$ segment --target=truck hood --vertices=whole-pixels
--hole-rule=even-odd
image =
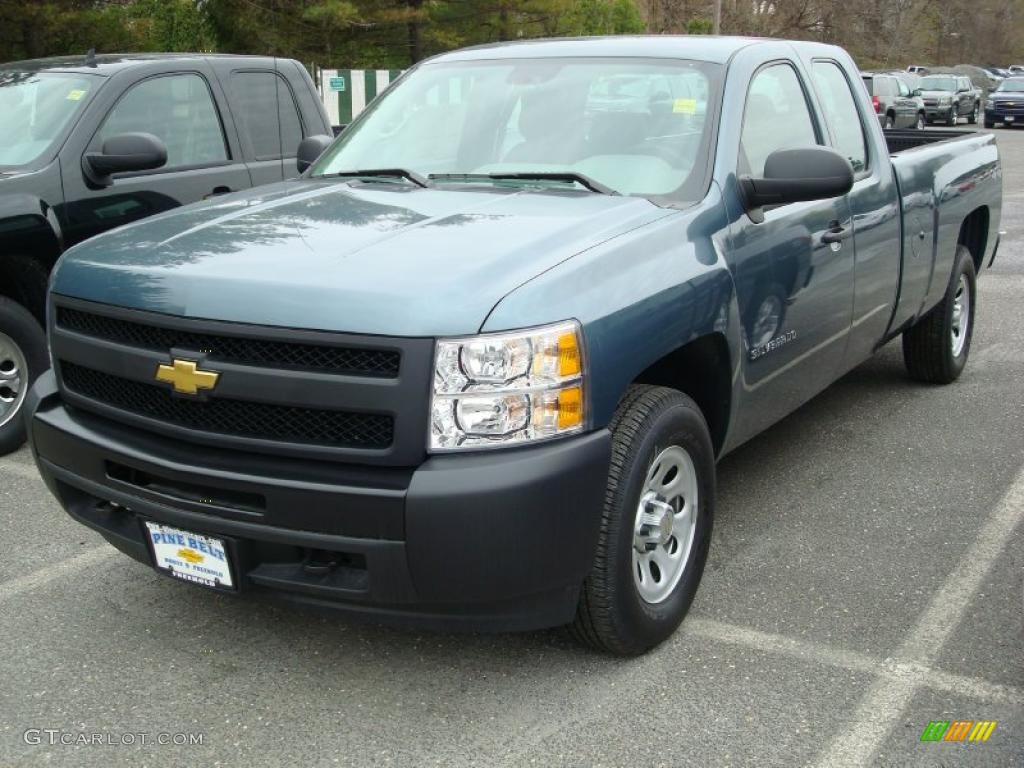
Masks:
[[[956,94],[947,91],[935,90],[921,90],[921,98],[930,99],[936,99],[944,97],[953,98]]]
[[[310,329],[407,336],[451,335],[477,332],[493,306],[512,290],[573,255],[672,212],[640,198],[598,195],[575,190],[551,191],[473,187],[423,189],[402,183],[308,180],[286,182],[161,214],[92,239],[66,252],[55,271],[52,288],[58,294],[125,307],[189,317]]]

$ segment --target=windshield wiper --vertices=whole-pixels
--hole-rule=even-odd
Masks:
[[[322,174],[313,178],[356,178],[363,177],[372,178],[376,177],[389,178],[400,178],[405,179],[420,187],[425,188],[430,186],[430,181],[416,172],[399,168],[388,168],[384,169],[374,169],[346,171]]]
[[[523,172],[509,172],[450,174],[429,174],[429,180],[444,181],[504,180],[533,180],[575,183],[593,192],[606,195],[618,195],[619,193],[599,182],[583,174],[571,171],[537,172],[525,171]]]

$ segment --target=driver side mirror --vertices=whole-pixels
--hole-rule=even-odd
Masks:
[[[297,150],[296,163],[298,171],[301,175],[314,163],[333,141],[332,137],[324,135],[316,135],[305,138],[301,141]]]
[[[167,148],[160,138],[148,133],[126,133],[113,136],[104,141],[101,152],[86,153],[83,158],[83,170],[89,181],[98,186],[107,186],[111,184],[110,178],[112,174],[151,170],[161,167],[167,162]]]
[[[912,96],[919,97],[923,96],[923,91],[919,88],[915,88],[912,92]]]
[[[854,175],[850,162],[832,149],[820,147],[776,150],[769,155],[765,163],[763,178],[744,176],[739,180],[749,216],[756,222],[763,221],[763,207],[838,197],[849,192],[853,185]]]

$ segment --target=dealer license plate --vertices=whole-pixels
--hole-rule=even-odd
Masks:
[[[156,568],[182,580],[214,588],[234,589],[228,552],[224,540],[179,529],[149,521],[145,521]]]

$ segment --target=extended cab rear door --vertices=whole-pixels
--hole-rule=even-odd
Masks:
[[[837,48],[821,46],[821,55],[810,55],[804,63],[809,71],[831,147],[850,160],[855,172],[854,185],[847,197],[853,220],[853,236],[844,245],[843,256],[854,269],[853,315],[843,368],[847,369],[867,358],[886,332],[897,296],[901,255],[898,195],[884,137],[872,115],[870,103],[856,87],[856,71],[847,57],[839,58]]]
[[[219,87],[208,66],[198,59],[168,60],[127,70],[115,75],[107,86],[107,95],[116,90],[116,98],[105,101],[102,108],[91,112],[61,153],[61,166],[67,203],[66,218],[68,246],[109,229],[190,203],[252,186],[249,170],[242,160],[232,121]],[[108,185],[99,186],[86,179],[81,160],[87,152],[99,152],[106,138],[128,132],[149,132],[164,141],[169,158],[164,166],[153,170],[113,175]]]
[[[302,138],[315,135],[331,135],[330,126],[325,126],[318,104],[313,104],[314,94],[310,94],[312,81],[301,72],[296,62],[289,60],[264,60],[240,61],[227,59],[214,62],[215,71],[228,97],[231,110],[236,122],[244,155],[255,186],[297,177],[296,154]]]

